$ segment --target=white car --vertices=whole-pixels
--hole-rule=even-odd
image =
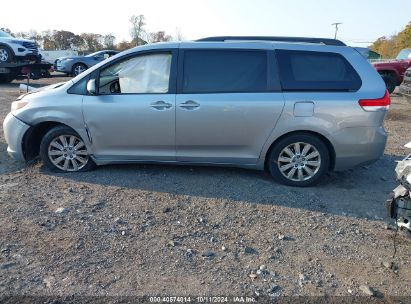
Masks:
[[[28,60],[37,62],[41,60],[41,55],[39,55],[38,48],[35,41],[24,39],[19,38],[15,38],[6,32],[0,30],[0,64],[4,63],[8,63],[17,62],[23,60]]]

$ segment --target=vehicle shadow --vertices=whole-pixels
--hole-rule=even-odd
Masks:
[[[227,200],[252,204],[267,204],[360,218],[379,220],[385,219],[384,202],[396,184],[394,173],[395,161],[402,158],[390,155],[384,155],[380,160],[369,166],[360,167],[344,172],[331,172],[318,186],[307,188],[299,188],[284,186],[274,182],[268,174],[263,172],[232,168],[188,166],[154,165],[114,165],[102,166],[91,172],[60,174],[52,173],[43,167],[41,168],[45,173],[81,182],[155,192],[161,192],[173,194]]]

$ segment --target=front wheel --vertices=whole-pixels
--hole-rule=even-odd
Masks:
[[[329,168],[330,160],[329,152],[324,142],[314,135],[308,134],[296,134],[285,137],[275,144],[269,156],[268,168],[272,177],[281,183],[286,185],[303,187],[315,185],[327,172]]]
[[[76,76],[82,73],[87,70],[87,66],[83,65],[85,64],[78,63],[80,64],[75,64],[72,68],[72,72],[73,76]]]
[[[45,165],[53,171],[60,172],[78,172],[90,170],[95,167],[95,165],[88,152],[84,142],[78,134],[73,130],[65,126],[59,126],[50,130],[43,138],[40,145],[40,155]]]

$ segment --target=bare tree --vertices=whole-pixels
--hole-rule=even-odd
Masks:
[[[177,41],[181,41],[185,40],[185,39],[180,28],[176,28],[175,37],[173,37],[173,40]]]
[[[137,47],[139,45],[145,44],[146,36],[145,28],[144,28],[146,24],[144,15],[133,15],[130,19],[131,24],[132,22],[132,27],[130,30],[130,34],[132,38],[136,43]]]
[[[43,38],[41,34],[35,30],[34,31],[33,29],[28,32],[28,39],[35,41],[38,46],[42,46],[43,42]]]
[[[0,28],[0,30],[1,30],[13,36],[14,36],[10,29],[8,28],[2,28],[4,27]]]
[[[159,32],[150,33],[150,38],[149,40],[151,43],[164,42],[172,40],[172,37],[170,35],[166,35],[165,31],[157,31]]]
[[[116,38],[115,37],[111,32],[110,34],[106,34],[103,38],[104,38],[104,48],[109,49],[114,49],[115,41]]]

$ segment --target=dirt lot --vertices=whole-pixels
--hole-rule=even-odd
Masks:
[[[411,102],[394,94],[386,125],[390,136],[384,157],[375,164],[342,173],[331,173],[318,187],[305,189],[285,187],[275,183],[265,173],[229,168],[190,167],[142,165],[104,166],[92,172],[76,174],[55,174],[46,170],[40,162],[30,165],[18,163],[8,158],[2,129],[0,139],[0,294],[7,295],[243,295],[364,295],[364,285],[373,289],[377,296],[411,296],[411,244],[402,236],[397,236],[397,256],[392,260],[394,231],[386,228],[384,202],[390,191],[395,187],[394,172],[395,161],[405,154],[404,144],[410,140]],[[0,85],[0,116],[2,121],[10,109],[10,104],[18,94],[18,81],[8,85]],[[63,81],[66,77],[34,81],[38,85]],[[56,213],[57,208],[64,208],[63,213]]]

